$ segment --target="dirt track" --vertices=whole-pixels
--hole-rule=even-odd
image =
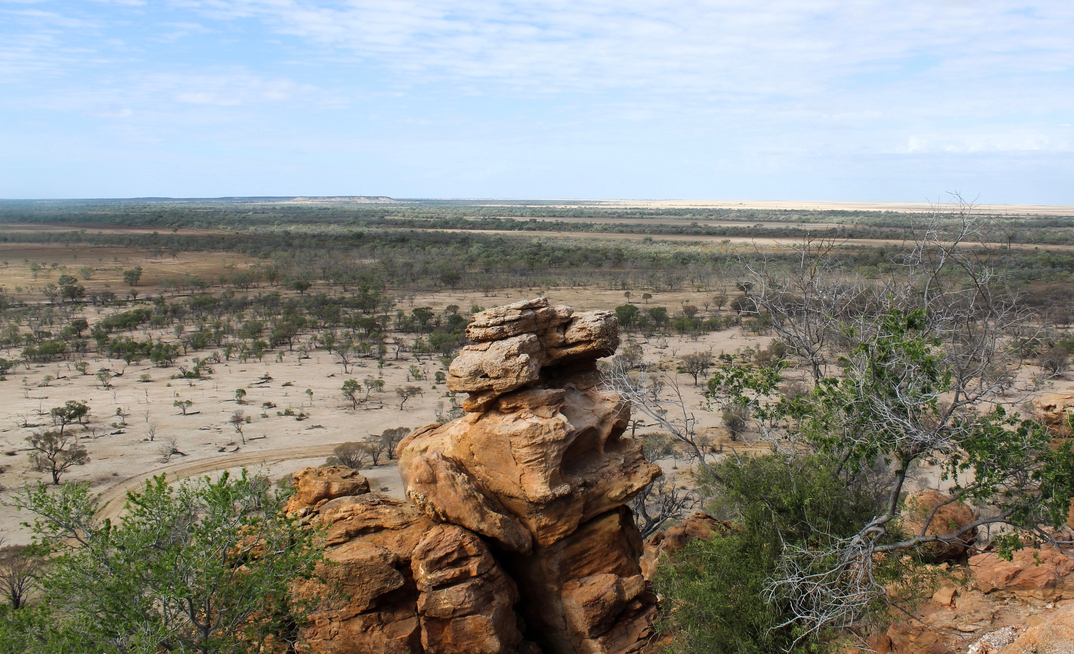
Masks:
[[[258,452],[225,454],[187,463],[182,461],[157,467],[120,480],[100,494],[100,503],[102,507],[98,514],[99,518],[114,518],[119,516],[122,512],[127,491],[137,489],[143,486],[147,480],[157,475],[165,474],[173,481],[207,473],[259,464],[279,463],[291,460],[326,457],[332,454],[335,444],[286,448],[267,452]]]

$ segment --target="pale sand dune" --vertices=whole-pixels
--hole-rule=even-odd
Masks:
[[[704,209],[839,211],[883,211],[915,213],[947,212],[957,210],[957,206],[943,200],[936,202],[870,202],[848,201],[780,201],[720,200],[544,200],[540,201],[541,206],[569,207],[578,206],[596,206],[610,208],[685,209],[693,208]],[[1064,205],[974,204],[972,208],[975,213],[1017,215],[1047,215],[1074,216],[1074,206]],[[482,203],[496,205],[493,200]],[[524,200],[510,204],[525,204]]]

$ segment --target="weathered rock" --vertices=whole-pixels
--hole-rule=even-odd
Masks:
[[[417,607],[421,618],[423,647],[428,654],[498,654],[515,650],[522,640],[513,606],[519,600],[515,584],[502,571],[480,539],[471,532],[453,525],[441,525],[430,531],[414,551],[412,561],[413,575],[420,593]]]
[[[1001,650],[999,654],[1074,654],[1074,604],[1069,604],[1047,617],[1042,623],[1030,627],[1012,643]]]
[[[471,398],[463,402],[464,410],[476,412],[485,410],[494,397],[537,382],[542,367],[553,367],[580,360],[590,360],[613,354],[619,343],[617,318],[610,312],[600,311],[576,314],[568,307],[550,307],[545,297],[487,310],[475,315],[467,330],[467,336],[477,344],[466,346],[449,367],[448,388],[454,391],[471,393]]]
[[[537,332],[537,322],[535,309],[546,309],[549,305],[547,298],[542,297],[491,308],[475,314],[466,329],[467,338],[478,342],[502,340],[525,333]]]
[[[1074,559],[1050,546],[1046,546],[1039,549],[1024,549],[1013,553],[1012,561],[1005,561],[992,551],[974,556],[969,559],[970,568],[974,575],[977,588],[986,593],[1002,593],[1043,602],[1049,602],[1074,598]]]
[[[439,521],[460,525],[494,540],[501,548],[513,551],[530,551],[532,539],[529,532],[518,519],[509,514],[495,497],[487,494],[478,488],[473,478],[467,475],[461,466],[438,451],[430,451],[410,461],[408,483],[406,490],[407,497],[427,515]]]
[[[421,496],[420,506],[430,517],[455,521],[504,545],[507,550],[521,551],[502,529],[504,521],[496,517],[493,524],[481,517],[497,504],[529,531],[535,543],[548,545],[570,533],[581,523],[625,503],[661,473],[658,467],[645,461],[640,444],[622,437],[627,425],[628,407],[618,397],[598,389],[592,376],[584,373],[569,376],[560,388],[528,389],[500,397],[494,407],[481,414],[473,413],[446,425],[422,430],[400,447],[400,471],[408,493]],[[455,463],[463,475],[431,472],[428,453],[436,452]],[[441,471],[448,465],[436,464]]]
[[[1037,419],[1047,426],[1054,435],[1061,438],[1069,438],[1073,436],[1070,423],[1071,413],[1074,409],[1074,392],[1066,391],[1045,394],[1034,401],[1034,405]]]
[[[618,323],[613,314],[607,310],[576,314],[566,326],[563,345],[550,347],[545,351],[546,365],[559,364],[584,358],[598,358],[613,355],[619,344]]]
[[[289,513],[314,508],[320,503],[339,497],[363,494],[370,491],[368,480],[356,470],[343,466],[331,466],[320,468],[308,467],[293,473],[292,477],[296,492],[290,499],[285,509]]]
[[[393,654],[514,653],[522,638],[512,606],[519,599],[514,585],[491,556],[485,543],[463,527],[436,525],[408,503],[376,493],[332,499],[321,504],[312,522],[327,528],[325,562],[318,564],[315,578],[294,583],[292,592],[297,598],[316,600],[311,623],[304,631],[305,651],[338,654],[382,652]]]
[[[329,654],[355,654],[374,651],[392,654],[411,654],[421,651],[421,627],[417,611],[418,592],[411,578],[409,555],[434,524],[407,503],[379,494],[364,494],[337,498],[321,504],[313,523],[327,528],[325,562],[318,564],[315,578],[297,582],[292,591],[298,600],[316,600],[317,606],[311,613],[312,622],[302,633],[305,651]]]
[[[541,347],[537,337],[532,334],[522,334],[502,341],[486,342],[464,347],[458,357],[450,364],[447,385],[450,390],[471,393],[491,392],[502,394],[538,380],[543,359]]]
[[[639,562],[643,544],[628,508],[620,507],[583,524],[571,534],[549,546],[537,546],[531,556],[514,555],[506,558],[505,565],[518,584],[525,601],[519,607],[528,624],[540,635],[538,643],[547,652],[609,654],[635,651],[652,631],[651,622],[655,609],[655,598],[646,589]]]
[[[323,525],[331,568],[322,567],[320,580],[306,582],[306,591],[340,587],[338,605],[321,607],[306,635],[315,651],[410,651],[414,654],[571,654],[625,654],[638,651],[651,633],[656,601],[640,571],[641,537],[625,504],[661,473],[643,458],[641,444],[624,437],[630,408],[620,397],[602,388],[594,360],[614,353],[618,343],[618,322],[610,312],[574,313],[540,298],[477,313],[466,332],[473,341],[449,367],[448,388],[470,394],[461,404],[468,414],[450,423],[429,425],[412,432],[396,448],[408,503],[372,494],[332,498],[334,491],[311,493],[304,510],[316,512],[313,523]],[[523,630],[541,643],[523,642]]]
[[[950,502],[951,496],[932,490],[926,490],[911,496],[907,499],[903,522],[904,528],[913,536],[919,535],[927,520],[928,526],[923,533],[928,536],[941,536],[953,533],[976,520],[973,511],[962,502]],[[965,554],[967,550],[976,540],[977,528],[973,528],[946,542],[935,542],[925,545],[921,550],[924,557],[934,562],[955,559]],[[942,504],[933,514],[933,509]]]

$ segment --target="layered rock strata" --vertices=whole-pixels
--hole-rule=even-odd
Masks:
[[[294,474],[298,488],[311,486],[311,480],[338,482],[334,487],[348,494],[328,499],[318,498],[313,505],[294,500],[290,508],[324,530],[325,556],[312,579],[297,581],[291,589],[296,599],[313,601],[315,607],[300,640],[299,651],[329,654],[511,654],[521,652],[522,636],[514,607],[518,600],[517,587],[493,558],[486,544],[475,534],[457,526],[436,524],[407,502],[368,491],[368,486],[347,484],[355,475],[309,468]]]
[[[639,564],[642,551],[641,537],[625,504],[661,473],[658,467],[645,461],[639,444],[623,437],[629,417],[629,405],[601,386],[595,359],[613,354],[618,345],[618,324],[610,312],[574,313],[569,307],[551,307],[543,297],[478,313],[466,333],[476,344],[467,346],[449,368],[448,388],[470,394],[462,405],[468,414],[452,423],[416,429],[397,449],[407,496],[429,520],[461,526],[487,539],[520,591],[519,609],[530,633],[546,654],[633,652],[648,632],[655,601],[646,588]]]
[[[420,427],[399,444],[397,451],[408,502],[373,493],[359,473],[343,468],[307,469],[293,475],[297,492],[286,509],[323,529],[327,554],[314,579],[296,582],[293,593],[316,602],[312,623],[301,636],[306,651],[339,654],[365,652],[432,654],[621,654],[640,650],[650,632],[656,602],[641,571],[642,541],[626,503],[661,473],[643,458],[641,445],[623,437],[629,418],[629,406],[601,385],[595,359],[613,354],[619,343],[617,320],[608,312],[576,313],[540,298],[478,313],[466,332],[472,342],[450,366],[449,389],[470,394],[462,404],[467,414],[454,422]]]

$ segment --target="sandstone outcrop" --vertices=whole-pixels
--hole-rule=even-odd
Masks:
[[[338,497],[366,494],[370,491],[369,481],[356,470],[343,466],[329,466],[321,468],[307,467],[293,474],[292,479],[296,491],[289,501],[285,509],[289,513],[298,513],[304,510],[316,508],[319,504]]]
[[[325,561],[318,564],[315,578],[295,583],[292,593],[299,599],[313,599],[317,604],[302,638],[304,651],[332,654],[364,654],[370,652],[390,654],[514,654],[523,640],[513,608],[518,598],[515,584],[506,576],[480,538],[462,528],[434,523],[407,502],[379,494],[368,493],[336,498],[320,504],[311,518],[314,525],[325,528]]]
[[[1051,546],[1045,546],[1038,549],[1027,548],[1014,552],[1011,561],[1006,561],[993,552],[988,552],[974,556],[969,559],[970,568],[974,575],[976,587],[984,593],[998,593],[1015,596],[1020,599],[1047,602],[1074,599],[1074,559]]]
[[[408,499],[431,521],[460,526],[487,539],[524,599],[517,608],[545,654],[632,652],[649,630],[655,602],[641,573],[642,542],[626,503],[661,473],[658,467],[645,461],[640,445],[625,437],[630,406],[602,386],[595,359],[614,353],[619,341],[617,319],[609,312],[574,313],[569,307],[552,307],[542,298],[491,309],[476,315],[466,334],[476,344],[467,346],[449,368],[448,388],[471,394],[462,404],[468,414],[452,423],[418,429],[397,446],[399,463]]]
[[[318,606],[303,636],[308,651],[335,654],[366,652],[432,654],[624,654],[640,650],[651,631],[656,601],[641,570],[642,540],[626,503],[661,473],[643,458],[641,445],[625,437],[630,406],[602,386],[595,359],[614,353],[619,341],[617,319],[609,312],[576,313],[540,298],[480,312],[466,330],[472,342],[449,367],[448,388],[470,394],[461,404],[468,413],[456,421],[418,428],[396,447],[407,501],[372,493],[360,475],[344,468],[307,469],[294,475],[297,492],[287,508],[323,529],[327,554],[314,579],[297,582],[293,592],[300,598],[317,598]]]
[[[961,502],[952,502],[952,497],[933,490],[925,490],[907,498],[903,526],[910,536],[920,535],[927,520],[928,526],[923,535],[932,536],[951,534],[974,522],[975,518],[972,508]],[[927,559],[936,562],[960,558],[976,540],[977,530],[973,528],[962,533],[957,537],[945,542],[934,542],[926,545],[920,550]]]
[[[1074,654],[1074,604],[1068,604],[1046,618],[1038,624],[1031,626],[1012,643],[1000,650],[998,654]]]
[[[542,369],[580,360],[592,360],[613,354],[619,343],[617,322],[610,312],[602,311],[574,314],[571,308],[563,306],[550,307],[547,298],[537,298],[487,310],[476,314],[466,330],[467,336],[477,343],[465,347],[449,367],[447,385],[451,391],[471,393],[470,403],[462,405],[468,411],[482,411],[498,396],[537,382]]]

